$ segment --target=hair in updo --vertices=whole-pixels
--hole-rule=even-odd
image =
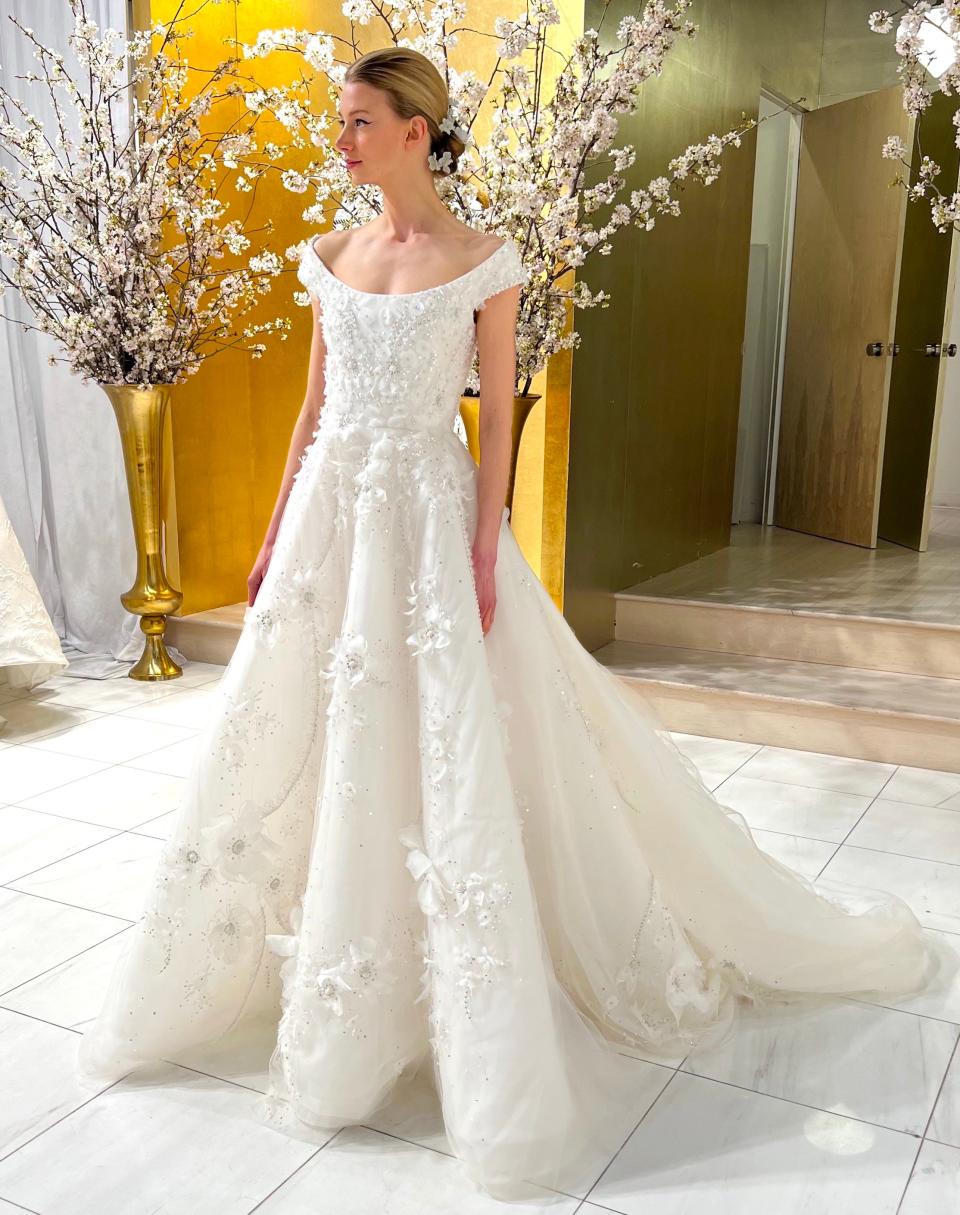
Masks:
[[[366,83],[384,92],[394,113],[404,119],[419,115],[425,118],[431,138],[431,152],[439,159],[449,150],[451,161],[447,169],[430,170],[436,175],[444,176],[454,172],[466,145],[454,132],[442,131],[439,125],[449,109],[449,98],[447,86],[440,72],[428,57],[410,48],[390,46],[368,52],[349,65],[344,75],[344,83]]]

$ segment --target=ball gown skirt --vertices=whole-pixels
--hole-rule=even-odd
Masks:
[[[471,271],[434,289],[396,295],[366,293],[341,282],[306,243],[298,274],[319,302],[327,352],[325,406],[291,490],[266,576],[216,692],[168,842],[97,1017],[81,1040],[77,1070],[96,1084],[210,1041],[245,1022],[268,1026],[269,1089],[260,1106],[265,1121],[321,1143],[339,1126],[368,1123],[390,1104],[402,1078],[428,1075],[451,1148],[477,1186],[506,1201],[528,1194],[527,1181],[566,1191],[590,1185],[633,1128],[637,1057],[668,1057],[730,1030],[738,1003],[921,990],[938,965],[915,913],[895,894],[806,878],[761,851],[741,815],[717,803],[648,705],[586,652],[528,565],[503,514],[499,535],[496,620],[486,637],[481,630],[470,556],[476,513],[477,468],[453,427],[475,353],[475,315],[491,296],[527,279],[514,245],[507,241]]]

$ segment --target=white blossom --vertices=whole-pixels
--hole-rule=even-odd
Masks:
[[[902,86],[904,111],[916,118],[920,144],[922,144],[922,116],[932,103],[934,92],[930,84],[932,77],[936,78],[939,91],[948,96],[960,95],[960,5],[953,3],[935,5],[926,0],[907,0],[902,10],[896,10],[900,21],[888,10],[876,10],[868,16],[869,29],[878,34],[895,34],[894,49],[899,58],[897,73]],[[882,157],[903,162],[905,167],[894,180],[905,187],[909,201],[929,200],[932,221],[939,231],[960,227],[960,209],[957,192],[944,193],[935,180],[941,174],[941,167],[928,156],[923,156],[918,165],[909,165],[908,150],[898,133],[886,138],[881,150]],[[955,108],[952,121],[957,129],[956,142],[960,147],[960,108]]]
[[[225,254],[243,258],[251,245],[246,206],[235,219],[218,191],[225,170],[240,169],[234,185],[245,193],[259,174],[251,112],[234,124],[205,121],[223,104],[234,110],[243,88],[229,59],[215,65],[196,80],[180,44],[193,33],[186,21],[213,0],[199,0],[186,15],[125,38],[117,30],[100,28],[85,15],[83,0],[68,0],[74,20],[67,41],[80,65],[79,84],[71,77],[60,50],[41,45],[30,28],[10,17],[22,37],[28,39],[43,70],[25,74],[30,86],[45,88],[56,119],[49,130],[0,84],[0,146],[13,168],[0,171],[0,293],[12,286],[32,311],[37,324],[24,324],[54,337],[74,371],[85,382],[142,386],[183,382],[215,354],[235,346],[259,358],[267,347],[254,336],[274,332],[284,337],[293,326],[286,316],[237,328],[234,322],[268,292],[285,265],[275,254],[261,254],[247,267],[221,265]],[[78,131],[76,138],[65,142],[61,131]]]

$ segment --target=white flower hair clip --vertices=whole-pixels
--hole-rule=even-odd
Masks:
[[[471,142],[468,128],[460,121],[451,107],[438,125],[442,133],[454,134],[466,145]],[[454,171],[452,156],[450,150],[446,149],[439,158],[434,152],[428,158],[428,164],[431,169],[449,174]]]

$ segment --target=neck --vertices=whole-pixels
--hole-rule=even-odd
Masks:
[[[440,200],[430,174],[418,175],[412,182],[408,176],[401,184],[381,183],[381,191],[383,203],[381,216],[378,222],[383,234],[388,238],[402,243],[420,234],[435,233],[450,225],[453,218],[448,207]]]

